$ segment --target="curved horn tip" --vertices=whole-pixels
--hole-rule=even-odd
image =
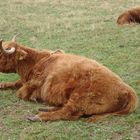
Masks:
[[[15,51],[15,48],[13,47],[9,50],[9,54],[12,53],[16,52]]]
[[[12,39],[13,42],[16,42],[16,37],[21,34],[19,33],[15,35],[14,35]]]
[[[13,42],[16,42],[16,34],[12,39]]]

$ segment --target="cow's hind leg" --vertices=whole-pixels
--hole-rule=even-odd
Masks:
[[[48,121],[52,120],[50,121],[61,120],[75,120],[79,118],[82,114],[83,113],[79,111],[76,107],[74,103],[68,102],[65,106],[60,109],[56,111],[46,112],[41,112],[35,116],[33,117],[28,117],[29,120],[34,121]]]

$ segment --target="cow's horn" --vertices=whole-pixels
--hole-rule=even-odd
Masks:
[[[19,34],[15,35],[14,35],[12,39],[13,42],[16,42],[16,38]]]
[[[0,43],[0,50],[5,53],[7,54],[11,54],[15,52],[15,48],[13,47],[10,49],[5,49],[2,45],[3,40],[1,38]]]

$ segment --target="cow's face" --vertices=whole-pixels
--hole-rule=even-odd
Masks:
[[[27,55],[26,52],[25,52],[19,48],[16,42],[14,41],[6,42],[2,42],[4,41],[0,40],[0,72],[7,73],[16,73],[16,67],[17,61],[19,61],[23,59],[25,59],[23,58]]]

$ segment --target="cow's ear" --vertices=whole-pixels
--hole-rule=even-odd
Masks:
[[[16,59],[19,60],[23,60],[27,58],[28,53],[26,51],[22,50],[18,50],[16,55]]]

